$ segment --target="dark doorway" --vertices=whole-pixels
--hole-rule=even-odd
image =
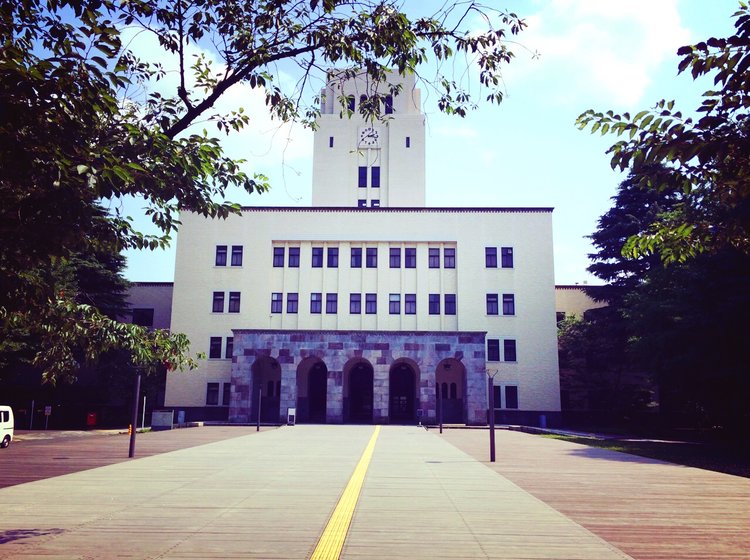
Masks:
[[[373,370],[370,364],[364,363],[358,363],[352,367],[349,376],[349,421],[353,423],[372,423],[373,419]]]
[[[317,423],[326,423],[327,388],[327,368],[323,362],[317,362],[310,370],[308,376],[309,421]]]
[[[392,368],[389,375],[389,417],[390,423],[411,423],[416,421],[415,408],[415,374],[412,368],[406,363],[398,363]]]

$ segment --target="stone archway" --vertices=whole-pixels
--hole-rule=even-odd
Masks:
[[[297,416],[300,422],[323,423],[327,422],[327,393],[328,369],[325,363],[319,358],[307,358],[301,362],[297,368]]]
[[[466,418],[465,411],[466,377],[466,370],[462,362],[453,358],[449,358],[440,361],[437,366],[435,375],[436,383],[436,399],[438,414],[442,411],[442,422],[447,423],[464,423]]]
[[[360,359],[348,363],[344,369],[344,421],[348,423],[373,423],[374,369],[368,360]]]
[[[280,365],[276,359],[268,356],[263,356],[256,359],[251,366],[253,377],[253,388],[251,398],[251,418],[255,420],[258,416],[258,407],[260,404],[260,418],[262,422],[275,423],[279,422],[281,383],[281,370]]]
[[[416,422],[416,411],[418,407],[417,381],[418,375],[414,367],[408,361],[396,361],[391,367],[389,373],[389,422],[392,424],[404,423],[409,424]]]

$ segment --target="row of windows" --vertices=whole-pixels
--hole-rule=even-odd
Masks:
[[[380,166],[370,166],[370,187],[374,188],[378,188],[381,186],[380,177],[381,177],[380,170]],[[358,166],[358,188],[367,188],[368,168],[367,166]]]
[[[393,105],[393,95],[385,95],[387,96],[381,97],[383,105],[383,110],[385,114],[391,114],[394,112]],[[348,111],[355,111],[356,105],[356,99],[354,95],[348,95],[346,100],[347,102],[347,107]],[[360,95],[359,102],[360,106],[368,103],[368,96],[363,94],[364,95]]]
[[[240,313],[240,298],[241,300],[240,292],[228,292],[228,306],[227,311],[230,313]],[[213,292],[212,305],[212,312],[219,313],[223,313],[225,306],[225,292]]]
[[[486,313],[489,315],[499,315],[499,298],[498,294],[486,294]],[[502,315],[515,315],[515,302],[513,294],[502,294]]]
[[[507,339],[502,341],[503,343],[503,357],[502,361],[509,362],[517,362],[516,341],[512,339]],[[500,348],[500,339],[487,339],[487,361],[491,361],[496,362],[501,361]]]
[[[214,359],[218,359],[222,358],[222,337],[210,337],[209,350],[209,358]],[[233,354],[233,337],[226,337],[225,351],[223,355],[224,358],[231,359]]]
[[[402,260],[402,248],[389,248],[389,268],[401,268],[402,264],[406,268],[417,268],[417,247],[408,247],[403,250],[403,262]],[[324,247],[312,247],[311,267],[320,269],[325,261],[327,268],[339,268],[339,247],[328,247],[324,254]],[[366,247],[364,254],[364,263],[366,268],[378,268],[378,247]],[[350,255],[350,268],[363,268],[363,247],[352,247]],[[456,248],[443,248],[443,267],[451,269],[456,267]],[[291,268],[298,268],[300,264],[300,247],[288,247],[288,255],[287,266]],[[273,267],[284,267],[286,247],[273,247]],[[428,268],[440,268],[440,248],[428,248]]]
[[[206,401],[206,405],[219,405],[219,399],[220,383],[216,382],[217,383],[207,383]],[[222,402],[222,406],[229,406],[230,402],[231,388],[231,383],[223,383]]]
[[[228,249],[227,245],[216,245],[215,266],[227,266]],[[231,248],[231,261],[230,259],[231,266],[242,266],[243,254],[243,246],[232,245]]]
[[[416,294],[403,294],[403,313],[409,315],[415,315],[417,311],[417,299]],[[351,293],[349,300],[349,314],[362,314],[362,293]],[[325,301],[325,314],[338,314],[338,293],[327,293]],[[364,301],[364,314],[377,314],[377,293],[366,293]],[[323,304],[323,293],[311,293],[310,302],[310,314],[322,314]],[[389,294],[389,314],[402,314],[402,294]],[[297,314],[299,310],[299,293],[288,293],[286,297],[287,303],[286,312],[290,314]],[[456,315],[456,294],[445,294],[443,299],[445,315]],[[437,315],[441,314],[441,299],[440,294],[429,294],[429,315]],[[271,313],[283,313],[283,293],[271,293]]]
[[[504,387],[505,391],[505,396],[504,400],[501,399],[503,386],[494,386],[493,395],[495,408],[517,409],[519,408],[518,387],[509,385]],[[504,402],[504,408],[502,405]]]
[[[497,247],[485,247],[485,262],[487,268],[498,268]],[[500,262],[501,268],[513,268],[513,248],[509,247],[501,247],[501,260]]]

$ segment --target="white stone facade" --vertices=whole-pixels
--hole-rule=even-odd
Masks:
[[[177,248],[171,329],[188,334],[194,351],[210,356],[196,372],[169,374],[165,406],[186,409],[192,418],[253,421],[259,410],[265,421],[284,420],[288,408],[297,407],[302,421],[351,422],[390,422],[435,421],[442,410],[444,419],[464,423],[486,422],[487,372],[494,374],[497,415],[500,420],[536,422],[540,414],[553,419],[560,409],[552,245],[552,211],[548,208],[424,208],[424,124],[413,80],[406,79],[386,122],[374,125],[357,118],[340,117],[328,94],[315,140],[313,207],[245,207],[241,215],[215,221],[191,214],[182,215]],[[368,88],[355,80],[343,84],[343,94],[355,97],[355,107]],[[437,389],[442,388],[444,399],[437,400]]]

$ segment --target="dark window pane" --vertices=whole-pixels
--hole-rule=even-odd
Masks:
[[[375,199],[371,200],[371,207],[376,208],[376,207],[380,207],[380,200],[378,199]]]
[[[456,294],[445,294],[445,315],[456,315]]]
[[[154,317],[154,308],[133,308],[132,311],[132,323],[139,326],[148,327],[153,327]]]
[[[224,406],[228,406],[230,405],[231,397],[231,383],[224,383],[223,386],[222,405]]]
[[[511,339],[507,340],[504,340],[504,361],[513,362],[517,361],[516,346],[516,341]]]
[[[439,248],[428,248],[429,259],[428,260],[429,268],[440,268],[440,252]]]
[[[310,312],[313,314],[320,314],[322,310],[322,293],[312,293],[311,295]]]
[[[227,245],[221,245],[216,247],[215,266],[226,266],[227,262]]]
[[[380,166],[373,166],[371,169],[371,187],[376,188],[380,187]]]
[[[298,293],[287,293],[287,313],[294,314],[298,314]]]
[[[377,268],[377,248],[366,248],[366,268]]]
[[[514,294],[503,294],[502,299],[503,311],[503,315],[514,315],[515,313]]]
[[[499,339],[487,339],[487,361],[500,361],[500,343]]]
[[[485,264],[487,268],[497,268],[497,247],[485,247]]]
[[[273,247],[273,267],[284,267],[284,255],[285,251],[284,247]]]
[[[501,257],[502,263],[501,261],[502,268],[513,268],[514,264],[513,263],[513,249],[510,247],[501,247]]]
[[[410,138],[408,135],[405,140],[405,146],[406,148],[410,148]]]
[[[232,246],[231,261],[231,266],[242,266],[243,260],[243,246]]]
[[[319,268],[323,266],[323,247],[312,247],[312,267]]]
[[[206,401],[206,405],[218,405],[219,391],[219,383],[208,383],[207,386]]]
[[[498,315],[498,294],[486,294],[486,313],[489,315]]]
[[[366,308],[365,310],[366,314],[377,314],[377,294],[372,293],[368,293],[366,296]]]
[[[351,268],[361,268],[362,264],[362,248],[354,247],[351,250]]]
[[[400,268],[401,252],[400,248],[390,248],[389,253],[390,251],[390,268]]]
[[[518,409],[518,390],[517,386],[505,386],[505,407],[509,409]]]
[[[416,254],[417,252],[416,248],[405,248],[405,268],[416,268],[416,261],[417,259]]]
[[[333,148],[334,146],[334,138],[335,137],[331,136],[329,138],[329,148]]]
[[[330,268],[337,268],[338,266],[339,249],[334,247],[329,247],[327,250],[327,266]]]
[[[440,294],[429,294],[429,314],[434,315],[440,315]]]
[[[212,311],[215,312],[223,313],[224,309],[224,297],[225,297],[223,292],[213,292],[213,296]]]
[[[367,188],[367,166],[358,166],[358,188]]]
[[[384,101],[384,106],[385,114],[392,114],[394,109],[393,108],[393,96],[389,94],[385,96]]]
[[[501,408],[501,396],[502,388],[501,386],[493,385],[494,408]]]
[[[359,199],[358,202],[358,207],[361,208],[366,208],[367,206],[367,200],[365,199]]]
[[[361,294],[357,293],[351,293],[350,296],[350,314],[361,314]]]
[[[271,309],[271,313],[281,313],[283,305],[282,298],[282,293],[272,293]]]
[[[225,358],[231,359],[233,356],[233,337],[227,337],[226,339],[226,343]]]
[[[222,337],[210,337],[209,358],[216,359],[222,358],[221,357],[222,341]]]
[[[228,312],[233,313],[240,313],[240,292],[229,292]]]
[[[347,110],[353,112],[355,109],[355,97],[352,95],[348,96],[347,97]]]
[[[455,268],[455,256],[456,252],[455,248],[444,248],[444,268]]]
[[[289,247],[288,266],[291,268],[298,268],[300,265],[300,247]]]
[[[337,293],[326,293],[326,314],[337,314]]]
[[[405,309],[404,310],[406,315],[412,315],[416,314],[416,294],[405,294],[405,302],[404,300]]]

